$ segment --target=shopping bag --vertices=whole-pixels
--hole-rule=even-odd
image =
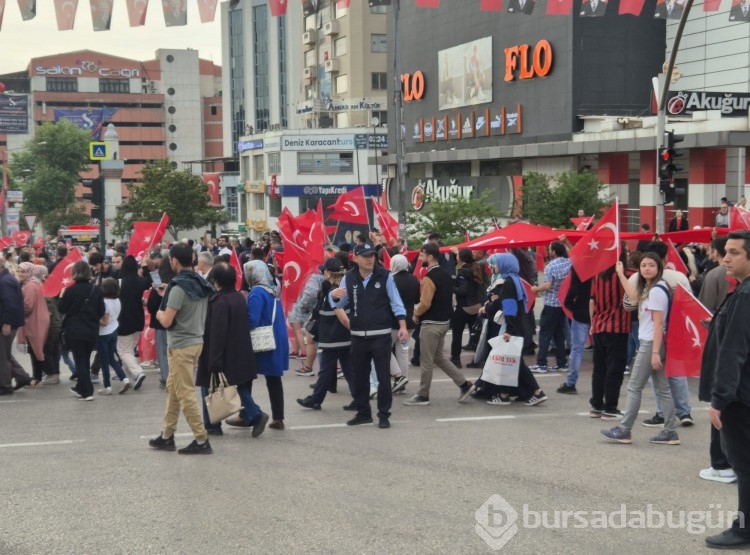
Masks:
[[[523,348],[524,337],[511,336],[509,341],[504,341],[501,335],[493,338],[488,341],[492,348],[484,367],[481,378],[484,381],[500,386],[518,387],[518,374],[520,366]]]
[[[240,411],[243,407],[237,389],[235,385],[228,385],[225,375],[222,373],[212,373],[211,377],[209,394],[205,396],[205,402],[209,417],[210,422],[213,424],[219,423],[224,419]]]

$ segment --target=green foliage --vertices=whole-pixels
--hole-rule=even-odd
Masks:
[[[131,232],[135,221],[159,221],[165,211],[168,215],[170,221],[167,229],[176,240],[182,230],[205,227],[214,224],[222,224],[228,222],[230,216],[220,208],[209,206],[210,197],[207,186],[200,177],[187,171],[177,171],[165,159],[144,165],[142,172],[142,184],[128,184],[129,196],[118,209],[114,224],[114,233],[121,236]]]
[[[88,218],[81,222],[82,209],[76,208],[75,187],[80,181],[80,174],[88,170],[88,149],[91,138],[89,133],[64,120],[54,123],[47,122],[35,130],[35,138],[28,143],[23,151],[12,154],[9,176],[12,189],[17,187],[24,192],[23,212],[36,213],[45,230],[55,234],[60,224],[65,225],[88,222]]]
[[[612,200],[603,196],[605,186],[600,183],[596,175],[588,171],[577,172],[569,171],[553,176],[532,172],[524,176],[520,205],[523,218],[533,223],[561,229],[572,228],[571,217],[577,217],[578,210],[582,209],[586,216],[600,215],[603,208],[611,204]]]
[[[485,233],[492,224],[492,218],[498,216],[494,206],[490,200],[491,191],[486,191],[478,197],[472,195],[469,199],[459,195],[454,195],[447,199],[425,197],[427,201],[421,211],[410,209],[407,215],[408,234],[418,242],[425,240],[430,232],[435,231],[441,235],[441,241],[447,245],[463,243],[465,236],[465,230],[468,230],[470,237],[475,238]]]

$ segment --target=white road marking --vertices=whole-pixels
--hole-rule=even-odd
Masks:
[[[472,421],[495,420],[515,419],[517,417],[513,415],[502,415],[498,416],[486,416],[468,417],[446,418],[438,418],[434,420],[441,422],[449,422]]]
[[[28,447],[44,446],[59,445],[64,445],[76,443],[81,443],[86,440],[60,440],[56,441],[36,442],[14,443],[0,444],[0,448]]]
[[[339,428],[344,428],[351,427],[344,423],[338,423],[334,424],[311,425],[295,426],[291,426],[286,429],[293,430],[301,430],[316,429]]]

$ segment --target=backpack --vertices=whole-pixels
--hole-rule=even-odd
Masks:
[[[666,346],[666,342],[669,320],[671,312],[673,298],[671,289],[668,285],[664,285],[660,283],[655,286],[665,292],[668,298],[668,305],[666,313],[664,317],[664,325],[663,323],[664,331],[663,342]]]

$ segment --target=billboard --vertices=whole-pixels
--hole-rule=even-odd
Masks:
[[[108,108],[103,108],[74,109],[68,110],[54,109],[54,122],[64,119],[82,129],[90,131],[94,140],[100,140],[102,129],[105,123],[111,120],[117,110],[116,108]]]
[[[492,72],[492,37],[486,37],[446,49],[438,52],[439,88],[439,109],[444,110],[492,102],[493,81]]]
[[[28,123],[29,115],[28,110],[29,106],[28,99],[28,95],[0,94],[0,133],[19,133],[23,134],[28,133]]]

